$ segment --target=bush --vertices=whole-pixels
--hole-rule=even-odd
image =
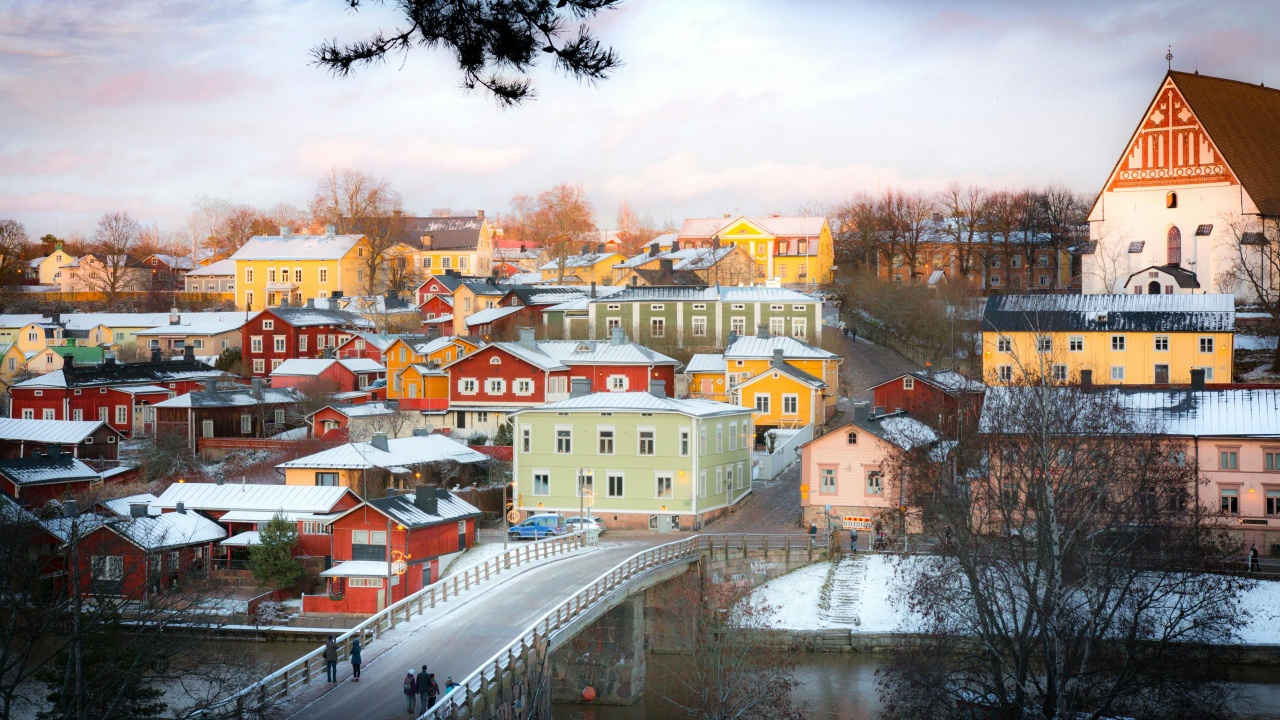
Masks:
[[[467,445],[485,445],[488,440],[488,436],[484,433],[480,432],[476,432],[467,437]]]
[[[513,420],[509,420],[500,426],[493,440],[495,446],[509,446],[513,445],[514,427]]]

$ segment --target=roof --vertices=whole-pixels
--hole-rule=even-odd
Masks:
[[[704,399],[678,399],[666,397],[658,397],[646,392],[598,392],[543,405],[529,410],[566,411],[617,411],[662,412],[678,413],[695,417],[710,417],[753,412],[750,408]]]
[[[400,524],[410,529],[414,529],[446,522],[452,522],[481,515],[481,510],[444,489],[434,488],[437,508],[435,513],[428,513],[416,506],[414,494],[405,494],[369,500],[367,503]]]
[[[446,250],[473,249],[478,246],[481,231],[485,222],[484,218],[477,215],[455,216],[401,217],[397,235],[399,241],[417,248],[425,247],[420,239],[425,235],[430,237],[430,250]]]
[[[232,510],[220,516],[219,521],[223,523],[240,522],[266,522],[278,516],[293,522],[306,521],[326,521],[336,516],[334,513],[310,513],[290,511]]]
[[[162,393],[167,395],[171,392],[168,388],[152,385],[136,386],[114,388],[112,390],[131,395]]]
[[[664,365],[674,365],[679,364],[675,359],[636,343],[630,341],[614,344],[608,340],[598,341],[586,340],[537,341],[538,349],[562,364],[569,366],[586,364],[621,365],[655,364]]]
[[[1069,331],[1233,332],[1235,325],[1234,297],[1229,294],[1198,294],[1150,295],[1146,294],[1090,295],[1004,295],[988,297],[981,327],[984,331],[1040,332]]]
[[[511,288],[500,283],[491,283],[488,278],[462,278],[460,285],[465,287],[475,295],[486,296],[504,296]]]
[[[364,235],[301,235],[277,236],[254,236],[242,245],[229,259],[237,261],[250,260],[338,260],[345,256],[363,239]]]
[[[665,270],[661,268],[636,268],[631,271],[639,278],[649,285],[687,286],[698,287],[704,287],[708,284],[692,270]]]
[[[571,268],[592,267],[597,264],[615,257],[622,257],[618,252],[601,252],[597,253],[582,253],[566,256],[563,263],[566,269]],[[540,266],[539,269],[543,271],[551,271],[560,269],[559,260],[553,260]]]
[[[912,377],[952,395],[963,391],[974,392],[985,392],[986,386],[981,382],[970,379],[956,371],[941,371],[937,372],[921,371],[912,371],[883,382],[871,387],[878,387],[898,381],[905,377]]]
[[[839,436],[846,428],[855,427],[861,429],[904,450],[909,450],[922,445],[931,445],[940,439],[930,426],[905,411],[897,411],[892,413],[864,419],[856,419],[823,435],[822,437]],[[817,442],[823,438],[815,438],[801,447]]]
[[[231,258],[226,258],[192,270],[186,273],[186,276],[235,276],[235,260]]]
[[[91,329],[101,324],[111,328],[155,328],[170,324],[170,313],[74,313],[61,315],[60,320],[68,330]],[[180,313],[181,322],[189,325],[222,324],[239,320],[243,322],[245,311],[209,311],[207,312],[188,312]],[[250,313],[252,318],[256,313]]]
[[[0,460],[0,475],[8,479],[18,486],[26,486],[50,483],[90,481],[96,481],[101,478],[100,473],[78,459],[63,453],[60,457],[21,458]]]
[[[722,354],[694,354],[684,370],[685,373],[722,373],[726,371],[727,365],[725,358]]]
[[[748,217],[739,215],[726,218],[695,218],[687,219],[683,222],[678,234],[680,238],[691,237],[711,237],[742,220],[746,220],[758,226],[776,237],[798,237],[819,236],[827,218],[819,216],[780,216]]]
[[[497,342],[490,346],[504,352],[546,371],[565,370],[569,367],[539,349],[532,349],[517,342]],[[480,352],[478,351],[446,365],[448,367],[462,360],[474,357]]]
[[[785,363],[779,364],[771,363],[768,369],[760,372],[750,378],[739,383],[738,387],[740,388],[753,383],[760,379],[768,376],[772,373],[779,373],[807,385],[818,388],[823,388],[827,386],[825,381],[799,369]]]
[[[141,330],[135,333],[137,336],[196,335],[216,335],[238,330],[259,313],[255,312],[249,314],[243,313],[235,313],[235,317],[229,319],[213,322],[200,322],[194,323],[188,322],[186,318],[180,316],[180,322],[176,324],[169,323]]]
[[[1168,74],[1206,131],[1263,215],[1280,216],[1280,91],[1254,84],[1203,75],[1172,71]]]
[[[474,313],[470,315],[466,318],[466,323],[468,327],[472,327],[487,324],[524,310],[525,306],[505,306],[503,307],[487,308]]]
[[[415,290],[421,289],[425,285],[434,280],[446,288],[451,292],[457,289],[465,279],[470,279],[459,275],[447,274],[436,274],[425,279]]]
[[[732,287],[728,286],[698,288],[690,287],[638,286],[626,286],[625,288],[608,296],[600,296],[590,302],[607,302],[611,303],[645,301],[744,302],[821,303],[821,301],[813,296],[790,289],[759,286]]]
[[[367,358],[339,359],[326,358],[314,359],[291,358],[284,361],[281,365],[271,372],[271,376],[296,376],[317,377],[337,363],[353,373],[385,372],[386,368],[376,361]]]
[[[369,442],[349,443],[275,466],[280,469],[299,468],[332,468],[355,469],[377,467],[389,469],[398,466],[409,466],[448,461],[471,463],[487,461],[487,456],[441,434],[387,439],[388,451],[377,449]]]
[[[227,533],[220,525],[195,512],[171,512],[158,515],[150,515],[144,518],[129,518],[123,521],[109,524],[109,528],[142,549],[151,551],[216,541],[225,538]]]
[[[170,267],[179,270],[190,270],[193,266],[193,259],[189,257],[180,257],[172,255],[155,253],[144,259],[144,262],[153,257],[158,259]]]
[[[348,359],[341,359],[337,362],[352,372],[357,373],[386,372],[386,367],[374,360],[366,358],[350,358]]]
[[[130,506],[134,504],[144,504],[149,505],[157,499],[156,496],[150,493],[143,493],[135,495],[103,501],[100,504],[113,513],[119,516],[129,516],[131,512]],[[160,509],[148,507],[148,514],[152,513],[159,514]]]
[[[174,397],[156,404],[152,407],[163,408],[182,408],[247,407],[261,405],[299,403],[304,399],[302,393],[295,388],[263,388],[261,399],[255,396],[251,387],[237,386],[233,390],[195,391]]]
[[[220,542],[220,545],[226,547],[245,547],[261,544],[260,539],[260,532],[256,531],[245,531]]]
[[[14,441],[77,444],[91,436],[101,427],[108,426],[100,421],[71,421],[0,418],[0,439]]]
[[[1200,284],[1195,273],[1177,265],[1163,265],[1161,266],[1149,266],[1131,274],[1125,281],[1126,287],[1135,277],[1142,276],[1145,283],[1146,273],[1156,271],[1170,275],[1179,287],[1185,289],[1195,289],[1200,288]]]
[[[386,577],[391,573],[390,564],[384,561],[348,560],[337,564],[330,568],[319,573],[319,577]]]
[[[512,284],[527,284],[540,282],[542,277],[540,272],[524,272],[522,273],[514,273],[505,281]]]
[[[352,342],[356,339],[362,339],[368,344],[381,351],[384,351],[392,345],[397,339],[408,339],[421,337],[425,339],[425,336],[413,334],[381,334],[362,332],[355,332],[347,342]]]
[[[321,325],[355,326],[357,320],[356,316],[348,312],[326,308],[306,307],[274,307],[267,311],[294,327],[303,327]]]
[[[297,486],[252,484],[172,483],[153,504],[164,509],[175,509],[177,502],[183,502],[187,509],[210,511],[248,510],[273,512],[278,511],[329,514],[345,496],[357,497],[349,488],[329,486]]]
[[[727,359],[771,359],[774,355],[775,350],[781,349],[785,359],[831,359],[840,358],[836,354],[810,344],[788,336],[776,336],[763,337],[749,335],[739,337],[727,346],[724,356]]]
[[[308,420],[316,414],[326,409],[331,409],[349,418],[379,416],[394,414],[397,410],[381,402],[350,405],[328,405],[307,416]]]
[[[214,369],[199,361],[164,361],[156,363],[151,362],[122,364],[106,367],[102,366],[66,368],[41,375],[16,384],[12,387],[39,389],[44,388],[57,388],[176,382],[180,380],[204,380],[212,378],[230,377],[228,373]]]

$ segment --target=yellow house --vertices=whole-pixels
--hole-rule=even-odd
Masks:
[[[723,354],[693,354],[682,374],[687,378],[688,396],[692,398],[698,398],[724,402],[729,400],[726,371],[726,362]]]
[[[62,338],[62,327],[40,323],[30,323],[18,329],[14,338],[14,343],[19,350],[27,355],[44,349],[51,344],[61,344]]]
[[[293,235],[283,228],[281,236],[254,236],[232,255],[236,274],[235,293],[237,307],[241,309],[261,309],[278,306],[284,300],[299,306],[309,299],[361,295],[365,291],[369,244],[363,235],[338,235],[330,225],[325,235]]]
[[[396,379],[401,390],[399,396],[401,409],[443,413],[447,409],[449,402],[449,374],[433,364],[415,363],[406,367],[397,374]]]
[[[448,215],[425,217],[401,217],[403,242],[420,245],[422,249],[415,254],[422,275],[441,275],[453,270],[462,275],[486,277],[491,274],[495,238],[501,231],[486,221],[483,210],[473,215],[462,216]]]
[[[1008,295],[988,297],[982,324],[983,377],[991,385],[1006,385],[1026,379],[1046,377],[1056,382],[1083,382],[1082,372],[1088,371],[1091,384],[1118,385],[1189,385],[1192,369],[1203,369],[1205,382],[1232,382],[1235,310],[1233,296],[1225,294],[1133,295]]]
[[[727,347],[724,354],[726,387],[729,392],[779,363],[784,364],[820,381],[821,410],[818,415],[820,423],[835,414],[839,388],[839,367],[844,359],[831,352],[788,336],[768,335],[739,337]]]
[[[29,265],[32,270],[32,274],[38,279],[39,284],[46,285],[60,285],[63,277],[63,266],[77,259],[64,251],[62,241],[57,241],[54,252],[47,256],[30,261]]]
[[[612,285],[614,265],[624,262],[628,259],[618,252],[587,252],[590,246],[584,246],[584,252],[563,258],[563,277],[561,273],[561,261],[554,259],[542,265],[539,269],[542,281],[568,284],[587,285],[593,282],[599,285]]]
[[[772,428],[782,428],[793,429],[825,422],[823,392],[827,385],[821,379],[781,361],[773,361],[766,369],[739,383],[733,392],[735,404],[754,408],[753,421],[758,432]]]
[[[424,336],[408,336],[398,338],[387,347],[383,354],[388,376],[387,397],[393,399],[404,397],[399,379],[402,371],[411,365],[429,363],[442,365],[462,357],[470,352],[465,346],[455,342],[455,338],[447,335],[430,340]]]
[[[12,383],[14,377],[24,370],[26,366],[26,356],[15,344],[9,343],[4,345],[0,355],[0,378],[6,386]]]
[[[469,279],[464,281],[455,288],[452,295],[453,303],[453,335],[457,336],[467,334],[466,319],[476,312],[497,307],[502,299],[509,291],[509,287],[499,284],[494,284],[482,279]]]
[[[787,284],[825,284],[831,282],[834,272],[834,253],[830,228],[826,218],[819,216],[800,216],[734,217],[727,214],[722,218],[695,218],[685,220],[678,234],[679,245],[686,248],[690,242],[700,247],[731,244],[743,247],[756,262],[756,280],[772,279]]]

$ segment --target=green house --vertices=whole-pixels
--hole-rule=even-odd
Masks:
[[[514,413],[514,471],[517,484],[516,507],[525,515],[547,512],[577,514],[591,496],[589,513],[601,517],[608,528],[671,530],[694,530],[723,513],[751,492],[752,454],[752,410],[744,407],[703,399],[676,399],[662,396],[660,390],[653,393],[631,392],[586,394]]]

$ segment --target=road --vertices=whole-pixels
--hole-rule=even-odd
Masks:
[[[407,669],[413,668],[416,673],[426,663],[443,690],[447,677],[460,681],[483,664],[541,616],[614,565],[645,548],[679,539],[683,534],[639,535],[616,539],[603,539],[597,549],[577,553],[498,580],[451,608],[440,606],[444,613],[430,617],[418,631],[403,638],[398,644],[382,647],[387,638],[365,649],[360,683],[350,682],[350,663],[340,663],[340,682],[330,685],[320,681],[306,696],[305,703],[289,708],[287,717],[309,720],[376,720],[408,717],[401,685]]]
[[[855,341],[844,338],[837,327],[824,327],[824,346],[845,358],[840,370],[842,390],[848,389],[848,397],[856,401],[873,399],[867,388],[903,374],[920,368],[894,351],[861,338]],[[823,314],[824,320],[831,323],[839,322],[839,311],[829,302],[824,305]],[[834,339],[826,343],[828,333]]]

